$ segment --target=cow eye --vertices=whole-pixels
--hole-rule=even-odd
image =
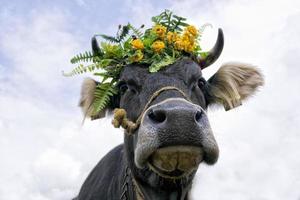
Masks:
[[[200,78],[198,81],[198,83],[197,83],[199,88],[202,89],[204,88],[206,84],[206,80],[204,78]]]
[[[128,85],[124,82],[122,83],[120,83],[119,86],[119,90],[121,95],[123,95],[128,89]]]

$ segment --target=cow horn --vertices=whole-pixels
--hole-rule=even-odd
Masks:
[[[221,53],[223,49],[224,43],[224,37],[223,32],[221,28],[219,28],[218,31],[218,35],[217,40],[213,48],[210,50],[205,58],[199,58],[198,61],[201,68],[202,69],[203,69],[214,63],[217,60]]]

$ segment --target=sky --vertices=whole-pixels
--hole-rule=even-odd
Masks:
[[[133,0],[115,0],[109,1],[97,0],[52,1],[30,0],[2,0],[0,6],[0,184],[0,200],[65,200],[76,196],[85,178],[100,159],[111,149],[123,141],[122,130],[112,128],[109,118],[93,121],[87,121],[82,125],[82,114],[78,106],[81,83],[89,74],[68,78],[62,76],[62,71],[69,71],[74,67],[69,62],[70,58],[77,53],[90,49],[90,38],[96,33],[113,34],[119,24],[130,22],[137,26],[142,24],[151,25],[150,18],[166,9],[172,10],[178,15],[187,17],[190,23],[199,27],[206,23],[211,23],[213,27],[205,30],[201,43],[204,49],[210,49],[215,42],[218,26],[223,29],[225,37],[225,46],[222,54],[217,62],[203,72],[206,79],[214,74],[222,64],[231,61],[250,63],[259,67],[265,76],[265,84],[255,96],[236,109],[226,112],[222,109],[212,108],[208,110],[211,125],[220,148],[220,157],[218,163],[213,166],[200,165],[192,191],[192,200],[230,200],[234,199],[257,200],[300,200],[300,111],[299,107],[300,97],[299,61],[300,47],[298,40],[300,33],[300,0],[218,0],[171,0],[167,1]]]

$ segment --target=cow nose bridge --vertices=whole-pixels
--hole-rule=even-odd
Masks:
[[[181,98],[171,98],[173,99],[168,99],[158,104],[154,105],[149,108],[145,114],[146,119],[143,119],[153,124],[153,126],[168,126],[174,124],[172,123],[178,124],[182,123],[183,120],[184,123],[195,124],[200,123],[202,116],[204,111],[203,110],[200,106],[193,104]]]

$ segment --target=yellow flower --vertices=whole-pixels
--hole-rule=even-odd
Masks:
[[[158,24],[159,25],[155,25],[152,29],[152,30],[160,39],[164,39],[166,31],[166,27],[163,26]]]
[[[186,27],[185,30],[187,32],[193,36],[196,37],[198,34],[198,32],[196,28],[195,27],[195,26],[190,25]]]
[[[144,56],[141,50],[137,50],[133,56],[131,57],[131,61],[134,62],[138,62],[143,59],[143,55]]]
[[[195,45],[191,43],[185,47],[185,51],[190,53],[194,51],[195,47]]]
[[[159,40],[157,41],[155,41],[151,46],[154,51],[158,53],[159,52],[163,49],[165,48],[165,46],[164,42],[163,42]]]
[[[133,48],[138,49],[144,49],[144,47],[143,42],[139,39],[135,39],[131,41],[131,44]]]
[[[188,32],[184,32],[182,36],[182,40],[189,41],[190,43],[194,43],[196,38],[197,37],[195,37]]]
[[[179,40],[176,40],[174,44],[175,48],[175,49],[179,50],[183,50],[183,43],[181,39],[177,39]]]
[[[189,52],[193,52],[195,47],[195,42],[194,38],[190,37],[188,34],[183,34],[181,37],[176,40],[174,44],[175,48],[175,49],[184,51]]]
[[[172,32],[168,32],[167,35],[167,39],[168,43],[171,43],[176,41],[176,39],[177,41],[179,37],[177,33]]]

